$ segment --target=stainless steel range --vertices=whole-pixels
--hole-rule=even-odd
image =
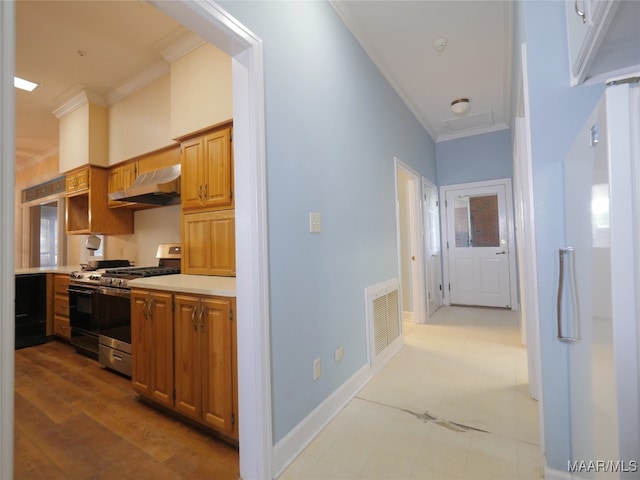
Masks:
[[[181,244],[161,244],[158,248],[156,256],[160,263],[156,266],[131,266],[127,260],[112,261],[104,268],[98,264],[96,269],[72,272],[70,276],[69,294],[71,341],[77,351],[98,360],[104,366],[131,377],[131,349],[130,288],[127,283],[132,279],[180,273]]]

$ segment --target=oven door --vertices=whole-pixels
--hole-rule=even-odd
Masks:
[[[99,333],[104,336],[109,337],[130,344],[131,340],[130,299],[130,290],[121,288],[105,287],[103,286],[98,289],[97,302],[97,315],[99,327]]]
[[[103,286],[98,289],[97,313],[100,328],[99,343],[99,363],[103,366],[130,377],[131,373],[131,331],[130,308],[130,290]]]
[[[98,287],[93,285],[71,283],[68,288],[69,300],[69,316],[71,331],[71,344],[74,345],[79,352],[97,359],[98,355],[98,334],[99,330],[97,312],[97,297]]]

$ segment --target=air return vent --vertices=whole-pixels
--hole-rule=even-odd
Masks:
[[[370,342],[370,365],[376,363],[382,354],[393,344],[397,341],[401,342],[401,322],[399,296],[399,285],[397,280],[394,279],[389,281],[366,288],[366,305],[368,324],[368,334]]]

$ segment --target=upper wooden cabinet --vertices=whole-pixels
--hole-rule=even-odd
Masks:
[[[181,144],[182,184],[181,200],[183,210],[206,209],[226,209],[233,208],[233,173],[232,124],[229,123],[196,136],[183,140]]]
[[[66,177],[66,194],[76,193],[88,190],[90,183],[91,168],[88,166],[84,167],[69,173]]]
[[[183,215],[182,232],[183,245],[182,250],[182,273],[199,275],[236,276],[235,245],[235,210],[230,210],[192,213]]]
[[[138,171],[138,162],[131,162],[123,165],[110,168],[108,179],[108,193],[113,193],[125,190],[125,189],[130,187],[136,179]],[[113,208],[116,207],[123,207],[131,205],[135,205],[130,202],[126,202],[115,200],[108,198],[108,205]]]
[[[108,208],[108,197],[107,193],[108,181],[108,169],[99,167],[87,166],[68,173],[66,180],[67,187],[66,194],[66,231],[67,235],[78,234],[133,234],[133,212],[121,209],[117,210]]]

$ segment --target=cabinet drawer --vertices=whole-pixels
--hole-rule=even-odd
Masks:
[[[54,335],[67,339],[70,339],[70,325],[68,317],[63,317],[55,314],[54,319]]]
[[[65,275],[55,275],[54,280],[54,289],[55,293],[68,294],[69,276]]]
[[[69,304],[68,295],[56,294],[54,298],[54,314],[68,317],[69,313]]]

